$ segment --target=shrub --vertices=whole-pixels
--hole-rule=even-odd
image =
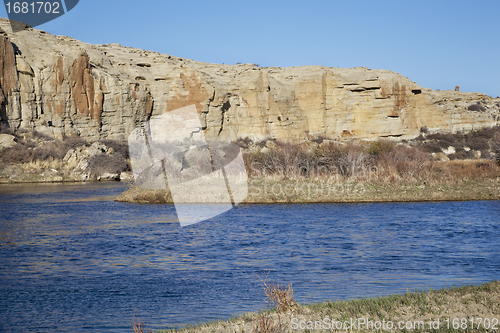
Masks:
[[[241,148],[246,149],[250,146],[253,141],[253,140],[247,137],[245,138],[241,138],[236,141],[236,144]]]
[[[456,153],[447,155],[450,160],[461,159],[469,159],[473,157],[472,150],[468,152],[464,151],[466,150],[460,149],[462,150],[458,150]]]
[[[36,139],[41,139],[45,141],[51,141],[53,138],[47,135],[42,133],[35,130],[33,130],[32,133],[32,137]]]
[[[417,138],[417,141],[421,141],[420,146],[426,151],[430,153],[436,153],[441,152],[441,148],[446,149],[450,146],[454,146],[457,152],[449,157],[452,159],[473,158],[473,152],[462,152],[463,148],[468,147],[472,150],[481,151],[482,156],[486,157],[490,156],[490,144],[497,136],[500,137],[500,126],[495,126],[497,127],[486,128],[469,132],[465,134],[460,133],[454,134],[449,133],[445,134],[441,133],[427,135],[427,140]]]
[[[491,149],[494,154],[494,159],[500,166],[500,140],[499,140],[492,143],[492,149]]]
[[[342,176],[346,178],[358,174],[364,174],[367,170],[370,163],[370,156],[357,146],[352,143],[350,143],[344,147],[340,147],[339,154],[335,156],[334,163],[337,169]]]
[[[415,141],[421,141],[419,142],[424,141],[426,140],[426,139],[421,133],[419,136],[415,138]]]
[[[115,153],[107,155],[107,154],[102,153],[92,156],[89,160],[89,164],[88,166],[92,174],[97,175],[101,175],[105,173],[115,174],[120,173],[128,169],[128,165],[124,157],[120,154]]]
[[[113,148],[113,150],[117,153],[121,154],[124,158],[128,159],[129,157],[129,150],[128,143],[126,142],[118,141],[114,140],[107,139],[103,140],[98,140],[102,143],[108,147]]]
[[[386,140],[377,140],[379,141],[374,141],[369,144],[368,151],[371,155],[375,155],[376,156],[382,153],[389,153],[393,151],[396,146],[394,142]]]
[[[425,144],[424,142],[421,146],[423,150],[429,153],[437,153],[442,152],[442,150],[440,146],[437,142],[426,142]]]
[[[293,291],[292,284],[288,283],[286,287],[278,281],[275,282],[271,281],[268,282],[266,275],[265,279],[259,278],[263,284],[264,293],[268,298],[268,305],[271,306],[271,305],[275,308],[277,312],[286,312],[294,309],[298,306],[293,296]]]
[[[450,146],[454,146],[454,147],[459,145],[460,135],[458,135],[450,133],[434,133],[436,134],[431,134],[427,136],[427,139],[434,142],[441,148],[445,149],[449,147]]]
[[[376,166],[379,171],[379,175],[384,176],[397,177],[405,179],[421,179],[427,177],[431,166],[429,156],[421,150],[415,147],[408,147],[403,145],[399,145],[392,151],[381,154],[376,158],[375,163]]]
[[[273,148],[268,148],[267,151],[261,151],[245,154],[245,162],[250,174],[256,176],[263,176],[271,174],[280,175],[286,178],[301,176],[309,177],[317,162],[314,152],[310,152],[307,148],[301,145],[295,145],[276,141],[272,141],[276,144]]]
[[[279,312],[276,319],[273,318],[272,315],[260,310],[258,313],[256,318],[253,323],[253,327],[252,332],[255,333],[283,333],[288,332],[287,325],[282,322]]]
[[[433,172],[440,178],[444,177],[449,179],[462,180],[469,178],[475,178],[479,179],[490,178],[497,178],[500,171],[499,167],[494,161],[484,161],[478,160],[474,161],[468,160],[456,160],[446,163],[437,163],[433,168]]]
[[[63,143],[66,149],[67,148],[66,152],[71,149],[72,149],[76,148],[80,146],[87,145],[87,141],[84,139],[78,136],[72,136],[70,137],[64,137],[63,142]]]
[[[481,102],[477,102],[477,103],[469,105],[467,109],[471,111],[477,111],[482,112],[486,110],[486,108],[479,103]]]
[[[2,149],[2,153],[0,158],[2,163],[7,165],[12,164],[23,163],[32,161],[32,154],[30,148],[25,145],[21,143],[17,143],[17,144],[9,148]]]

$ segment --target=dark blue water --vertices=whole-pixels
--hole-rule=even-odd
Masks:
[[[400,293],[409,289],[481,283],[500,278],[500,201],[419,203],[327,204],[292,205],[242,205],[214,219],[180,229],[173,206],[117,203],[111,200],[126,188],[118,184],[79,184],[75,185],[0,186],[0,332],[131,332],[133,316],[147,322],[149,328],[166,328],[178,325],[228,317],[233,314],[257,310],[265,305],[261,283],[257,275],[292,283],[297,301],[305,303]]]

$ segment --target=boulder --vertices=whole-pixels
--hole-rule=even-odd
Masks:
[[[450,161],[450,158],[443,152],[439,152],[441,153],[432,153],[432,159],[436,161],[440,161],[445,162]]]
[[[447,155],[453,154],[457,152],[456,151],[455,147],[451,146],[450,146],[446,149],[442,149],[443,153]]]
[[[1,150],[5,148],[9,148],[15,145],[16,144],[15,140],[15,136],[7,134],[0,134],[0,150]]]

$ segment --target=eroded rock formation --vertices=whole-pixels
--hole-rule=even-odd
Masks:
[[[159,53],[121,46],[117,44],[90,45],[65,36],[54,36],[27,26],[20,32],[12,33],[7,20],[0,19],[0,52],[1,122],[13,129],[30,128],[59,137],[77,135],[93,140],[105,138],[124,140],[135,127],[151,117],[188,105],[195,104],[207,139],[226,141],[249,137],[256,140],[275,138],[294,142],[319,137],[352,137],[372,139],[380,137],[394,137],[409,138],[417,136],[422,126],[431,131],[446,131],[455,132],[500,124],[500,100],[478,93],[468,93],[456,91],[435,91],[423,88],[405,77],[391,71],[362,68],[343,69],[312,66],[289,68],[261,68],[252,64],[234,65],[222,65],[203,63]]]

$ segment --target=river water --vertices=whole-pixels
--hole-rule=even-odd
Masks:
[[[482,283],[500,278],[500,201],[415,203],[241,205],[213,219],[183,228],[179,226],[173,206],[118,203],[112,200],[128,187],[119,183],[108,184],[34,185],[1,185],[0,193],[0,332],[131,332],[133,316],[147,323],[149,328],[169,328],[184,324],[229,317],[244,312],[265,308],[265,297],[259,277],[293,284],[295,298],[302,303],[384,295],[418,289]]]

